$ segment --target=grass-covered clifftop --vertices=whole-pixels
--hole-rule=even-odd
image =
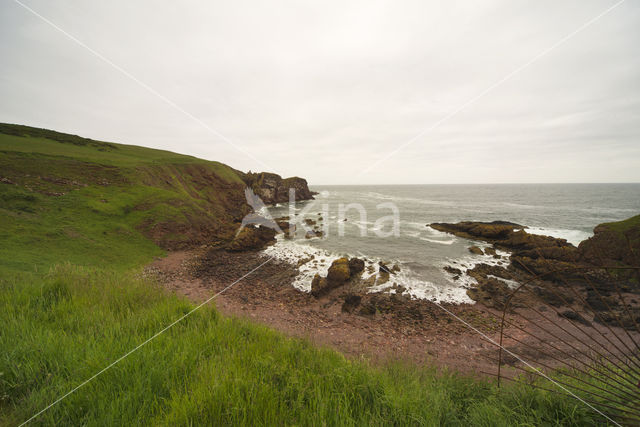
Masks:
[[[241,211],[241,180],[235,171],[224,165],[157,150],[107,143],[26,127],[1,125],[0,136],[0,425],[19,425],[193,309],[193,303],[168,293],[151,279],[140,277],[141,267],[165,248],[195,244],[201,232],[206,238],[225,238],[228,223]],[[33,425],[515,425],[586,425],[599,421],[584,404],[550,393],[522,387],[506,387],[500,390],[488,382],[404,364],[373,367],[362,361],[349,360],[332,350],[315,348],[306,341],[291,339],[257,324],[221,316],[212,305],[201,308],[32,420]]]
[[[223,164],[154,149],[96,141],[72,135],[23,126],[2,124],[0,128],[0,214],[4,223],[0,231],[0,265],[20,270],[47,267],[62,259],[81,264],[122,263],[133,266],[163,252],[160,248],[173,249],[224,240],[233,235],[237,223],[247,211],[243,192],[244,184],[238,172]],[[15,247],[24,248],[18,253],[14,252]]]

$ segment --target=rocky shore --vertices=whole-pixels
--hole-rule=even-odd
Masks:
[[[307,338],[316,343],[334,347],[348,355],[383,360],[397,357],[455,368],[465,372],[491,371],[495,369],[497,357],[495,342],[499,339],[502,311],[514,289],[525,283],[527,288],[512,299],[506,317],[504,345],[515,353],[549,364],[567,354],[580,358],[585,350],[579,341],[557,338],[576,323],[598,333],[618,326],[618,321],[628,310],[632,315],[625,326],[631,331],[632,322],[640,320],[640,292],[634,270],[619,270],[617,278],[627,307],[620,306],[610,278],[600,270],[604,263],[615,262],[617,267],[634,265],[638,248],[638,216],[623,223],[599,225],[593,237],[576,247],[562,239],[526,233],[526,226],[501,221],[489,223],[475,222],[429,224],[433,228],[482,243],[470,244],[470,252],[491,256],[501,263],[480,263],[465,271],[453,266],[444,267],[453,276],[469,275],[476,283],[466,290],[476,304],[437,303],[411,297],[397,278],[401,270],[400,266],[353,257],[343,257],[334,260],[324,274],[316,274],[311,280],[311,292],[302,292],[292,286],[302,266],[315,264],[312,257],[289,262],[266,258],[262,250],[275,242],[276,231],[265,227],[246,227],[232,242],[183,253],[175,253],[151,265],[149,272],[159,276],[167,288],[201,302],[244,276],[249,275],[217,297],[216,304],[225,314],[250,318],[292,335]],[[554,349],[535,352],[537,344],[529,334],[542,324],[546,333],[534,332],[553,345]],[[507,355],[502,361],[513,367],[513,375],[521,365],[517,359]],[[630,242],[623,250],[607,251],[608,245],[617,245],[622,241]],[[286,217],[278,220],[283,231],[293,226]],[[372,286],[391,283],[379,292],[372,292]],[[315,220],[309,227],[319,227],[323,221]],[[536,318],[535,325],[522,320]],[[606,258],[593,256],[604,251]],[[547,313],[545,317],[535,317],[542,312]]]
[[[478,254],[495,254],[497,249],[510,252],[508,266],[480,264],[466,272],[478,283],[467,291],[468,296],[475,301],[497,309],[503,309],[513,291],[521,284],[526,284],[526,292],[519,293],[511,303],[512,307],[523,307],[543,303],[562,308],[562,315],[585,322],[621,323],[630,328],[640,321],[640,271],[634,267],[640,267],[640,215],[624,221],[599,225],[594,230],[594,236],[582,242],[576,247],[563,239],[526,233],[526,226],[503,221],[487,222],[434,223],[428,225],[437,230],[453,234],[460,237],[487,242],[492,245],[483,250],[475,246],[470,246],[470,252]],[[450,273],[460,275],[461,271],[451,268]]]

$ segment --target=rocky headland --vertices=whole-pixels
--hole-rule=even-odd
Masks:
[[[278,174],[265,172],[254,173],[250,171],[246,174],[242,174],[242,178],[246,185],[253,190],[256,195],[260,197],[263,202],[268,205],[279,203],[286,203],[290,201],[289,196],[290,190],[294,190],[295,201],[311,200],[316,193],[309,190],[307,182],[305,179],[297,177],[283,178]]]
[[[511,307],[522,307],[534,305],[539,302],[562,308],[562,314],[568,317],[589,321],[612,323],[619,321],[630,327],[640,322],[640,305],[637,300],[640,295],[640,234],[640,215],[624,221],[598,225],[594,230],[594,236],[582,242],[576,247],[563,239],[526,233],[526,226],[503,221],[487,222],[433,223],[428,225],[437,230],[453,234],[460,237],[491,243],[490,247],[483,249],[471,245],[470,252],[478,254],[496,254],[496,249],[510,252],[508,266],[481,263],[466,272],[478,283],[466,292],[470,298],[487,306],[503,310],[510,296],[519,285],[527,288],[512,299]],[[463,274],[452,268],[451,274]],[[589,319],[583,319],[585,313],[589,311]]]

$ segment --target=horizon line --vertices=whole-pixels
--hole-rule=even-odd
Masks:
[[[615,184],[636,185],[640,184],[640,181],[636,182],[620,181],[606,181],[604,182],[499,182],[491,183],[493,182],[473,183],[405,183],[383,184],[374,183],[360,184],[307,184],[310,186],[388,186],[415,186],[438,185],[594,185]]]

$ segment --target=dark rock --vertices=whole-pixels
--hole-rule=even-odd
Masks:
[[[496,279],[489,278],[487,279],[481,279],[476,286],[467,290],[467,295],[473,300],[493,308],[500,309],[504,308],[508,297],[510,293],[507,285],[503,282]],[[515,307],[514,301],[512,301],[511,306]]]
[[[376,314],[377,310],[375,305],[371,303],[369,303],[364,305],[360,308],[359,313],[360,315],[369,316],[373,316]]]
[[[311,294],[316,297],[317,297],[329,290],[328,284],[327,283],[327,279],[322,277],[317,273],[312,280],[311,287]]]
[[[555,284],[547,282],[544,286],[536,286],[531,288],[532,292],[540,298],[544,302],[551,306],[556,307],[560,307],[574,302],[574,298],[560,291],[551,289]]]
[[[445,223],[433,223],[428,225],[437,230],[457,235],[465,238],[474,239],[479,238],[483,240],[490,239],[495,239],[499,240],[507,237],[515,230],[525,228],[519,225],[502,221],[498,221],[490,223],[482,222],[472,222],[466,221],[455,224]]]
[[[492,247],[489,247],[485,248],[484,252],[486,255],[490,255],[495,257],[497,256],[496,251],[496,249]]]
[[[378,285],[383,284],[389,281],[391,271],[390,269],[384,262],[380,261],[379,263],[378,274],[376,281],[377,286]]]
[[[607,296],[597,293],[593,290],[589,290],[585,299],[586,303],[591,310],[598,311],[605,311],[609,310],[618,306],[618,302],[617,298]]]
[[[285,217],[288,219],[276,219],[275,221],[278,226],[284,234],[295,233],[296,229],[296,225],[290,223],[288,217]]]
[[[240,230],[232,241],[227,245],[226,249],[230,251],[239,251],[261,249],[270,244],[275,242],[275,237],[276,231],[270,228],[259,226],[260,227],[247,226]]]
[[[357,258],[351,258],[348,263],[349,268],[351,277],[352,276],[354,276],[364,271],[365,265],[365,264],[364,260]]]
[[[310,200],[317,193],[310,191],[306,180],[298,177],[284,178],[277,174],[264,172],[256,173],[249,172],[245,174],[238,172],[247,186],[252,189],[255,194],[266,204],[284,203],[289,202],[289,189],[295,190],[295,201]]]
[[[577,322],[586,326],[591,326],[591,322],[590,322],[583,317],[583,316],[576,312],[571,310],[566,310],[561,312],[557,313],[561,317]]]
[[[476,255],[482,255],[485,253],[479,247],[475,246],[472,246],[468,248],[469,252]]]
[[[445,266],[443,269],[447,272],[453,275],[458,275],[458,276],[462,274],[462,272],[460,269],[450,266]]]
[[[394,289],[398,295],[402,294],[407,291],[405,287],[401,285],[397,285],[395,282],[392,288],[393,289]]]
[[[344,312],[351,313],[360,305],[362,298],[360,295],[352,294],[348,294],[345,298],[344,302],[341,309]]]
[[[305,239],[309,239],[319,237],[317,238],[322,238],[324,235],[323,231],[319,230],[309,230],[305,235]]]
[[[339,285],[344,283],[349,279],[351,275],[349,266],[349,262],[348,258],[345,257],[334,260],[329,268],[327,276],[327,281],[332,284]]]
[[[618,309],[611,311],[598,312],[594,317],[593,321],[599,323],[615,327],[622,327],[627,329],[634,330],[640,323],[640,308],[636,307],[627,310],[623,309]]]
[[[381,261],[378,263],[379,267],[379,272],[388,274],[392,273],[392,269],[386,265],[387,264],[382,261]]]

